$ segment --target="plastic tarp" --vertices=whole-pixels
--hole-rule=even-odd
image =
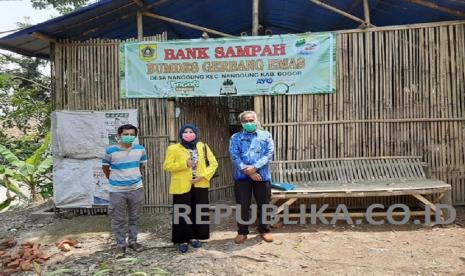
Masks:
[[[52,113],[52,129],[53,143],[52,148],[54,156],[58,157],[79,159],[98,158],[103,158],[104,154],[104,149],[109,145],[117,143],[116,140],[118,127],[124,124],[132,124],[137,126],[137,110],[132,109],[126,110],[100,111],[56,111]]]
[[[107,205],[109,198],[109,184],[101,168],[101,160],[107,146],[116,143],[117,129],[121,125],[129,123],[137,126],[137,109],[129,110],[95,111],[57,111],[52,113],[52,150],[54,157],[53,179],[54,189],[54,201],[56,206],[60,208],[89,208],[96,205]]]
[[[78,159],[56,158],[54,160],[53,178],[54,186],[54,201],[56,206],[60,208],[71,208],[82,207],[89,208],[96,204],[106,205],[108,202],[108,181],[103,174],[101,167],[101,159]],[[100,170],[101,174],[97,173]]]

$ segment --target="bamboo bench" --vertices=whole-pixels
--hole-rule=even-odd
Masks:
[[[295,185],[295,189],[288,191],[272,189],[271,203],[278,205],[278,216],[282,216],[285,205],[290,206],[300,199],[310,198],[373,197],[388,196],[411,195],[424,205],[429,205],[431,210],[435,212],[437,203],[451,204],[451,185],[439,180],[431,178],[427,165],[421,161],[421,157],[394,157],[345,158],[335,159],[320,159],[296,161],[272,161],[270,169],[273,182],[287,182]],[[350,212],[351,217],[364,217],[364,213],[356,213]],[[413,211],[410,215],[424,215],[425,211]],[[424,196],[433,194],[438,195],[433,200],[429,200]],[[387,214],[380,212],[377,216],[384,216]]]

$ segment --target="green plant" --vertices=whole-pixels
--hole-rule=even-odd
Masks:
[[[4,146],[0,144],[0,155],[4,160],[4,165],[0,165],[0,185],[4,186],[9,191],[14,192],[20,199],[26,199],[19,188],[21,186],[26,186],[30,193],[33,201],[37,200],[40,193],[44,199],[52,194],[50,190],[51,183],[51,179],[46,175],[53,165],[53,160],[51,156],[47,156],[46,152],[49,146],[52,134],[48,133],[45,138],[41,146],[28,158],[24,161],[20,160],[17,156]]]

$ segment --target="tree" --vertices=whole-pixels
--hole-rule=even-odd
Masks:
[[[91,1],[87,0],[31,0],[33,8],[38,9],[45,9],[49,7],[50,6],[54,8],[60,12],[61,14],[65,14],[84,6]]]
[[[25,195],[21,192],[20,187],[23,186],[27,187],[31,195],[32,201],[36,201],[39,194],[44,198],[51,197],[51,179],[47,174],[50,170],[53,164],[53,158],[46,152],[50,144],[51,136],[49,132],[45,138],[43,144],[30,156],[25,161],[21,160],[8,149],[4,146],[0,145],[0,155],[5,161],[5,165],[0,165],[0,185],[5,187],[9,191],[14,192],[18,198],[25,200]],[[7,196],[7,198],[4,202],[0,203],[0,211],[5,208],[11,203],[15,196]]]
[[[48,131],[50,127],[51,99],[50,82],[50,78],[41,73],[46,65],[46,61],[37,58],[21,57],[5,54],[0,54],[0,124],[1,128],[0,135],[0,144],[4,145],[20,158],[24,158],[34,152],[41,144],[40,139],[42,139]],[[11,132],[16,130],[20,134],[11,136],[7,131]]]

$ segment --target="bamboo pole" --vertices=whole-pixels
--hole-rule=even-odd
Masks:
[[[334,12],[344,16],[357,22],[364,24],[366,23],[365,21],[361,19],[346,12],[327,4],[322,2],[318,0],[308,0],[311,2],[319,6]],[[376,27],[373,25],[368,25],[374,27]]]
[[[461,17],[465,17],[465,13],[460,11],[461,10],[452,9],[438,5],[429,1],[423,0],[406,0],[408,1],[425,7],[438,11],[452,15]]]
[[[138,11],[137,14],[137,36],[139,40],[142,40],[144,35],[143,34],[143,16],[141,11]]]
[[[235,36],[221,32],[211,29],[203,27],[193,24],[174,19],[159,15],[149,12],[143,12],[142,14],[146,16],[154,18],[160,20],[190,28],[217,35],[225,37],[235,37]]]
[[[131,0],[134,2],[140,7],[144,7],[144,4],[142,0]]]
[[[371,24],[370,14],[370,10],[368,0],[363,0],[364,13],[365,21],[366,26],[370,26]]]
[[[259,21],[259,0],[253,0],[252,3],[252,34],[253,36],[257,36],[258,35]]]

